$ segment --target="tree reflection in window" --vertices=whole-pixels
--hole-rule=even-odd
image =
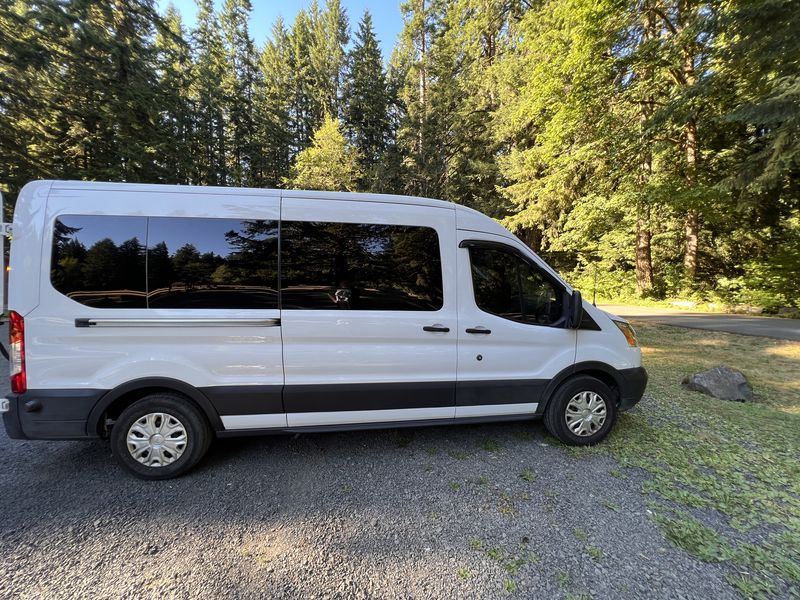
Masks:
[[[225,308],[230,309],[277,308],[277,281],[278,225],[276,221],[158,217],[149,219],[148,240],[148,299],[150,308]]]
[[[442,308],[442,274],[438,237],[434,229],[427,227],[373,224],[303,222],[284,221],[282,225],[282,307],[287,309],[402,310],[432,311]]]
[[[276,221],[256,220],[83,215],[58,217],[54,227],[51,274],[52,285],[59,291],[76,301],[89,306],[105,308],[278,308],[277,291],[278,226]],[[147,250],[142,240],[149,240]]]
[[[146,239],[147,218],[86,215],[61,217],[55,222],[51,269],[51,282],[56,289],[71,298],[85,305],[106,308],[146,308],[145,271],[145,248],[142,241]]]

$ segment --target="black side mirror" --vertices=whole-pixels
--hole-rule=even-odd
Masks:
[[[569,309],[569,320],[568,327],[574,329],[578,329],[581,324],[583,313],[583,301],[580,291],[574,290],[570,300]]]

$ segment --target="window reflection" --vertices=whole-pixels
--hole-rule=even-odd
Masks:
[[[147,217],[85,216],[61,216],[55,221],[51,268],[51,280],[54,287],[63,294],[85,305],[104,308],[146,308],[145,279],[145,246]]]
[[[277,308],[277,279],[278,227],[277,221],[158,217],[149,219],[148,240],[148,299],[150,308],[220,308],[230,309]]]
[[[371,224],[306,222],[283,221],[282,226],[282,306],[286,309],[397,310],[433,311],[442,308],[442,276],[438,237],[434,228],[423,227]]]
[[[493,248],[471,247],[470,252],[471,267],[475,301],[478,307],[487,312],[512,320],[531,324],[550,325],[562,319],[564,310],[563,291],[557,288],[533,265],[510,252]]]

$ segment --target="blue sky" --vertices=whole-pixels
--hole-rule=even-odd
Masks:
[[[369,9],[372,15],[376,34],[381,44],[385,62],[387,62],[397,36],[402,28],[402,18],[399,7],[401,0],[342,0],[342,4],[348,15],[351,26],[351,34],[355,32],[358,23],[365,8]],[[253,7],[249,31],[259,47],[269,35],[273,24],[278,16],[282,16],[288,25],[292,23],[297,12],[311,4],[311,0],[251,0]],[[195,0],[157,0],[158,8],[162,13],[170,3],[174,4],[180,12],[187,27],[192,27],[195,22],[197,10]],[[223,0],[214,0],[218,10]],[[320,5],[324,5],[324,0],[319,0]]]

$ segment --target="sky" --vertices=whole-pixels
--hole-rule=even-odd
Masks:
[[[399,8],[401,0],[342,0],[342,4],[348,15],[351,28],[351,36],[357,29],[357,25],[366,7],[372,15],[375,31],[381,45],[384,61],[388,61],[395,41],[402,28],[402,16]],[[251,0],[253,7],[250,25],[250,34],[260,47],[270,33],[273,24],[278,16],[282,16],[288,27],[293,21],[299,9],[306,8],[311,4],[311,0]],[[158,8],[162,13],[171,2],[181,13],[186,28],[192,28],[195,24],[197,9],[196,0],[157,0]],[[223,0],[214,0],[215,5],[218,11]],[[324,1],[320,0],[320,6],[324,5]]]

